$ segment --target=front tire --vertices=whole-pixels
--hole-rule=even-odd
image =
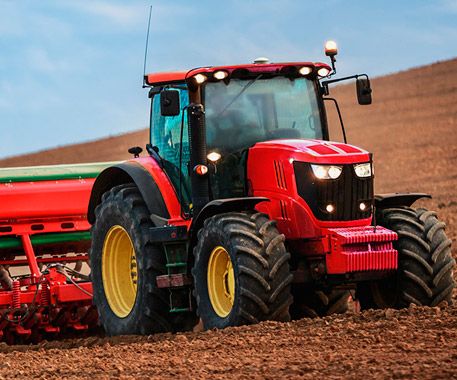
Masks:
[[[92,244],[90,252],[91,275],[93,287],[93,299],[99,315],[99,320],[108,335],[141,334],[148,334],[171,331],[172,327],[169,321],[169,310],[167,290],[156,288],[156,277],[165,272],[165,257],[148,238],[148,231],[153,225],[149,217],[149,213],[138,189],[135,184],[125,184],[114,187],[103,195],[102,201],[95,210],[96,220],[92,228]]]
[[[455,284],[452,274],[455,262],[451,254],[451,241],[444,232],[445,224],[437,219],[436,213],[422,208],[417,210],[407,207],[400,207],[381,210],[378,219],[379,224],[397,233],[399,239],[393,244],[399,255],[399,263],[397,273],[387,279],[359,284],[357,294],[362,309],[377,308],[406,308],[412,303],[418,305],[435,306],[444,301],[451,303],[452,294]]]
[[[197,310],[205,329],[222,328],[257,323],[265,320],[286,321],[290,320],[289,307],[292,301],[290,286],[292,279],[288,263],[290,256],[284,245],[284,236],[278,232],[275,222],[269,219],[267,215],[259,213],[251,214],[234,212],[214,216],[205,221],[204,227],[199,231],[197,245],[194,250],[195,262],[192,272],[194,279]]]

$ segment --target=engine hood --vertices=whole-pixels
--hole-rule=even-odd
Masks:
[[[331,164],[338,164],[368,162],[371,154],[367,151],[352,145],[336,142],[311,139],[304,140],[294,139],[282,139],[280,140],[274,140],[256,143],[251,149],[254,150],[276,151],[281,150],[283,153],[288,155],[290,159],[314,163]]]

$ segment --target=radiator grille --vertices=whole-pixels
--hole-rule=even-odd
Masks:
[[[352,164],[342,166],[343,170],[339,178],[322,180],[316,179],[309,163],[301,162],[294,162],[294,168],[297,185],[298,194],[305,200],[312,210],[317,219],[325,221],[344,221],[368,218],[371,214],[371,207],[373,203],[373,177],[361,178],[356,175]],[[335,209],[332,213],[326,211],[326,206],[331,203]],[[361,201],[368,205],[367,209],[363,211],[359,208]]]

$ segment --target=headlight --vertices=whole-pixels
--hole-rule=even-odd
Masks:
[[[354,165],[354,169],[357,176],[360,177],[369,177],[372,175],[371,164],[372,163],[362,163],[364,164],[360,164]]]
[[[341,174],[342,170],[342,166],[326,165],[317,165],[311,164],[311,167],[316,178],[321,179],[334,179],[338,178]]]
[[[212,152],[211,152],[207,155],[207,159],[211,161],[212,162],[216,162],[221,158],[221,154],[215,151]]]
[[[330,71],[329,69],[325,67],[321,67],[317,72],[320,77],[327,77],[329,75]]]
[[[307,66],[304,66],[299,69],[299,73],[304,76],[309,75],[313,70],[312,68]]]
[[[200,84],[204,83],[207,79],[208,78],[204,75],[199,73],[200,74],[197,74],[193,77],[195,81],[199,84]]]
[[[213,77],[218,80],[222,80],[226,78],[227,78],[228,74],[226,71],[223,71],[222,70],[214,72]]]

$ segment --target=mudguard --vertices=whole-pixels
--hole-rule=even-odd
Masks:
[[[391,193],[387,194],[381,194],[375,195],[374,202],[375,200],[375,207],[378,209],[382,209],[403,206],[410,207],[413,203],[419,199],[423,198],[427,198],[431,199],[433,197],[429,194],[423,193]]]
[[[198,215],[194,218],[190,227],[191,245],[192,247],[196,241],[198,230],[202,227],[205,220],[210,217],[219,214],[234,211],[243,211],[254,210],[255,206],[260,202],[269,201],[269,199],[264,197],[242,197],[240,198],[231,198],[214,200],[205,205]]]
[[[128,161],[110,167],[101,172],[98,176],[93,186],[91,193],[88,209],[88,220],[92,225],[95,221],[95,209],[100,202],[103,194],[114,186],[132,182],[136,184],[147,206],[150,213],[166,219],[170,219],[170,216],[163,197],[157,184],[151,174],[140,164],[134,161]]]

